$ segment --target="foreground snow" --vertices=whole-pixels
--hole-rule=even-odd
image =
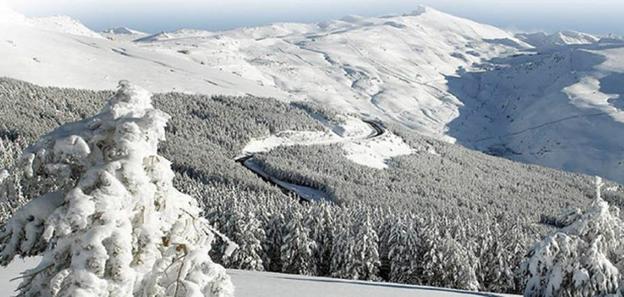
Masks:
[[[304,276],[274,273],[233,270],[227,270],[235,286],[235,293],[237,297],[317,297],[321,296],[328,297],[362,297],[366,296],[385,297],[438,297],[471,296],[513,296],[509,295],[469,292],[442,288],[415,286],[401,284],[368,282]],[[31,259],[25,260],[19,259],[7,268],[0,268],[0,296],[13,296],[19,281],[10,282],[9,280],[19,275],[22,270],[37,263]]]
[[[301,297],[363,297],[367,296],[384,297],[437,297],[482,296],[514,296],[509,295],[473,292],[442,288],[407,285],[402,284],[332,279],[334,278],[311,277],[276,273],[233,270],[228,270],[236,287],[236,297],[290,297],[294,296]]]

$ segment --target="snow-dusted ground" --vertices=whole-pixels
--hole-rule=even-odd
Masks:
[[[385,297],[437,297],[470,296],[512,296],[506,295],[470,292],[441,288],[415,286],[400,284],[345,280],[274,273],[233,270],[228,270],[228,274],[232,277],[235,287],[237,297],[317,297],[321,296],[328,297],[362,297],[366,296]],[[32,258],[26,261],[17,260],[7,268],[0,268],[0,296],[13,296],[19,280],[11,282],[9,280],[18,276],[21,271],[28,267],[33,267],[37,264]]]

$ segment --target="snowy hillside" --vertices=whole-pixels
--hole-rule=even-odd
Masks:
[[[445,91],[445,76],[453,74],[459,67],[466,67],[492,57],[515,52],[515,47],[524,46],[510,34],[499,29],[458,18],[427,8],[423,7],[409,14],[375,18],[351,16],[335,21],[316,24],[298,24],[286,23],[254,28],[246,28],[216,33],[193,30],[187,30],[155,35],[141,40],[141,47],[183,53],[189,60],[219,68],[266,85],[281,89],[298,99],[308,99],[348,112],[353,112],[400,123],[428,135],[443,136],[444,124],[457,115],[461,102]]]
[[[0,11],[0,54],[4,58],[0,60],[0,76],[7,76],[45,85],[91,89],[113,89],[120,79],[129,79],[143,85],[152,91],[159,92],[175,91],[214,94],[251,94],[259,96],[283,97],[283,93],[273,88],[263,87],[252,81],[219,70],[213,67],[198,64],[168,53],[142,49],[122,40],[108,40],[85,27],[77,21],[66,17],[38,18],[27,18],[3,7]]]
[[[545,48],[539,48],[533,53],[498,59],[482,65],[479,71],[467,72],[449,79],[449,88],[454,95],[462,99],[464,105],[460,111],[460,116],[451,122],[447,133],[458,140],[462,145],[515,160],[571,171],[603,176],[624,183],[624,139],[618,137],[624,130],[624,43],[596,43],[553,47],[551,43]]]

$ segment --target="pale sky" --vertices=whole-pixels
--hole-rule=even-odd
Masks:
[[[526,31],[542,31],[574,30],[592,33],[613,33],[624,36],[624,0],[368,0],[159,0],[5,0],[16,10],[30,16],[53,15],[68,15],[78,19],[94,30],[101,30],[112,27],[125,26],[149,32],[169,31],[181,28],[194,28],[212,30],[220,30],[243,26],[253,26],[279,22],[315,22],[334,19],[347,15],[377,16],[386,14],[410,12],[420,4],[427,5],[448,13],[508,29]]]

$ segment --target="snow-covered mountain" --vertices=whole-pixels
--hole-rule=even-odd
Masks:
[[[109,40],[85,34],[75,22],[69,21],[51,31],[31,24],[32,20],[13,14],[12,19],[27,19],[0,24],[0,54],[8,58],[0,61],[0,74],[41,84],[96,89],[112,88],[119,79],[128,78],[155,92],[176,90],[185,92],[238,94],[247,93],[287,100],[311,100],[336,109],[403,125],[423,134],[520,161],[604,176],[624,183],[624,140],[617,137],[623,131],[624,105],[622,99],[624,80],[624,43],[618,38],[606,38],[570,31],[554,33],[517,34],[449,15],[430,8],[421,7],[409,14],[378,17],[349,16],[338,20],[314,24],[283,23],[218,32],[188,29],[127,38],[115,30],[95,35],[106,36]]]
[[[99,33],[101,35],[106,38],[110,40],[123,41],[127,42],[129,41],[133,41],[137,39],[142,38],[150,34],[143,32],[125,27],[117,27],[113,28],[110,28]]]
[[[584,45],[596,43],[600,41],[600,38],[593,35],[580,32],[570,31],[555,32],[557,33],[548,34],[543,32],[529,33],[520,33],[516,35],[516,37],[538,48],[543,48],[574,45]]]
[[[449,79],[449,90],[464,103],[459,116],[448,124],[448,134],[466,146],[523,162],[533,163],[555,168],[603,176],[624,183],[624,140],[620,136],[624,130],[624,43],[593,42],[595,43],[542,48],[538,48],[529,54],[496,59],[480,66],[481,70],[463,73]]]
[[[116,27],[114,28],[110,28],[102,32],[102,33],[109,34],[127,35],[131,35],[135,34],[138,35],[142,35],[146,34],[146,33],[136,30],[131,29],[126,27]]]
[[[25,80],[42,85],[91,89],[114,89],[120,79],[128,79],[142,84],[154,92],[166,92],[173,91],[212,94],[252,94],[258,96],[284,97],[284,93],[274,88],[259,86],[256,82],[210,67],[189,61],[179,54],[137,47],[127,40],[109,40],[90,30],[76,20],[66,17],[38,18],[28,18],[6,8],[0,8],[0,57],[0,75]]]
[[[282,23],[263,27],[238,29],[224,32],[212,32],[189,30],[157,34],[140,40],[142,47],[157,50],[167,50],[184,54],[189,60],[221,69],[287,92],[294,99],[315,101],[343,111],[358,113],[400,123],[428,135],[444,136],[445,123],[457,116],[461,101],[448,95],[445,77],[453,74],[458,70],[487,59],[517,52],[517,48],[529,47],[511,34],[493,27],[458,18],[424,7],[409,14],[374,18],[351,16],[339,20],[315,24]]]

